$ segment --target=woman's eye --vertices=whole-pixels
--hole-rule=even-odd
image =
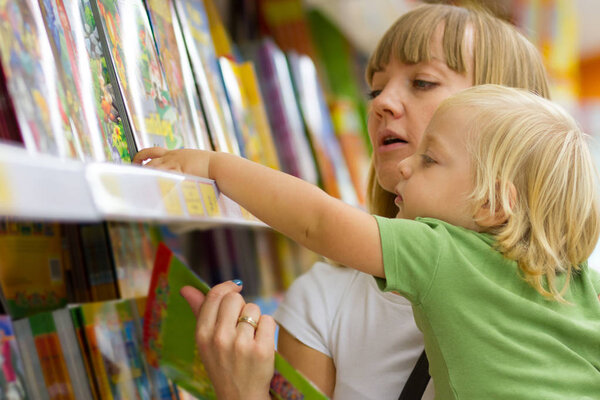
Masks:
[[[370,100],[372,100],[376,98],[380,93],[381,95],[382,90],[370,90],[367,95]]]
[[[425,154],[423,154],[421,155],[422,163],[426,166],[428,166],[436,163],[436,161],[432,158],[429,156]]]
[[[423,80],[415,79],[417,80],[413,80],[413,87],[420,90],[427,90],[432,88],[438,85],[437,83]]]

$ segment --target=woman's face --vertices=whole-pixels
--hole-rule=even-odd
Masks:
[[[416,64],[406,64],[394,59],[382,70],[374,73],[372,80],[371,103],[368,120],[368,130],[373,149],[373,160],[379,183],[386,191],[393,192],[400,179],[398,163],[414,153],[419,144],[424,131],[438,105],[449,96],[473,85],[472,55],[467,55],[467,72],[463,75],[452,70],[446,65],[442,45],[443,27],[441,24],[432,37],[431,49],[432,57],[430,61]]]

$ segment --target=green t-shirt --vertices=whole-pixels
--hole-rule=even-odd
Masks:
[[[429,218],[406,220],[376,217],[379,226],[386,279],[379,282],[386,291],[397,291],[412,302],[417,325],[423,332],[437,399],[542,399],[547,400],[600,399],[600,276],[584,264],[581,272],[572,278],[565,297],[572,305],[546,299],[521,278],[516,264],[494,249],[494,237]]]

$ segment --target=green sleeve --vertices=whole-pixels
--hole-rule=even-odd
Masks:
[[[376,217],[381,239],[385,278],[377,281],[382,290],[398,292],[409,300],[415,305],[420,303],[426,296],[431,286],[437,272],[440,255],[445,245],[448,241],[448,233],[444,225],[433,219],[423,219],[411,220]]]

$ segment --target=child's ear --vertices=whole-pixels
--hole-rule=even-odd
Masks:
[[[497,199],[494,212],[490,212],[490,203],[487,201],[479,207],[475,214],[475,220],[478,225],[485,228],[490,228],[502,225],[509,219],[501,205],[500,199]],[[512,182],[508,182],[509,202],[509,207],[512,209],[516,203],[516,199],[517,193],[516,188]],[[497,193],[499,193],[500,184],[496,183]]]

